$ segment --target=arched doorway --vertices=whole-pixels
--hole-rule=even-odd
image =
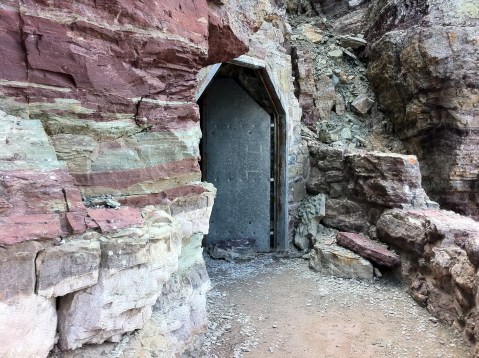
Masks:
[[[201,110],[201,122],[203,136],[201,146],[203,180],[212,183],[218,190],[210,221],[210,230],[206,240],[209,245],[224,242],[254,245],[256,251],[265,252],[276,250],[281,251],[286,249],[287,241],[286,219],[287,215],[286,192],[286,134],[284,121],[285,115],[271,81],[264,67],[250,65],[245,66],[236,62],[217,65],[202,93],[199,102]]]

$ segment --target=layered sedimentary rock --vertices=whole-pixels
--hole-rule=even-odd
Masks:
[[[310,175],[307,184],[307,190],[310,196],[301,203],[294,243],[301,250],[313,249],[309,253],[310,265],[316,270],[344,277],[351,277],[365,279],[373,279],[373,264],[381,268],[396,267],[401,263],[400,258],[383,245],[370,239],[376,239],[377,225],[378,219],[385,217],[384,212],[392,208],[425,208],[438,205],[429,200],[422,187],[419,166],[416,157],[391,153],[371,152],[332,147],[315,141],[310,141]],[[337,234],[336,230],[344,231]]]
[[[313,195],[323,194],[327,195],[325,214],[319,219],[326,225],[344,231],[367,232],[370,227],[385,209],[397,207],[425,207],[433,204],[429,200],[421,185],[421,178],[418,161],[415,156],[409,156],[391,153],[370,152],[329,147],[323,144],[312,142],[310,146],[310,175],[307,185],[308,192]]]
[[[372,1],[370,8],[368,38],[370,45],[367,51],[368,61],[368,74],[383,110],[388,114],[396,133],[407,143],[409,151],[418,155],[422,165],[425,187],[431,197],[450,209],[475,217],[479,212],[477,204],[477,154],[479,108],[479,88],[477,63],[479,59],[477,53],[479,8],[476,2],[465,0],[458,1],[442,0],[438,1],[416,1],[408,3],[401,1]]]
[[[150,354],[178,354],[206,327],[205,294],[209,284],[201,254],[201,236],[206,233],[216,189],[201,181],[199,143],[201,134],[196,94],[198,73],[204,66],[233,59],[248,52],[266,63],[268,73],[286,112],[288,143],[298,144],[300,110],[293,93],[290,60],[285,41],[288,29],[275,3],[265,0],[238,3],[233,1],[164,1],[160,3],[142,3],[125,0],[103,3],[88,0],[78,2],[0,1],[0,66],[0,137],[3,149],[0,154],[0,244],[7,247],[1,253],[2,288],[0,298],[2,317],[15,323],[17,337],[29,335],[34,343],[28,348],[17,338],[2,342],[1,356],[45,356],[53,346],[58,317],[58,335],[60,346],[65,349],[77,348],[85,344],[119,340],[124,333],[148,326],[144,339],[152,332],[164,343],[157,347],[152,343]],[[287,154],[297,158],[290,166],[290,198],[304,177],[302,161],[306,157],[297,147],[290,147]],[[28,324],[18,310],[32,313]],[[21,302],[23,306],[15,308],[12,302]]]
[[[60,348],[71,350],[86,344],[117,341],[126,333],[144,327],[147,323],[153,327],[155,323],[148,322],[157,305],[162,306],[163,318],[155,322],[162,326],[166,352],[182,351],[206,326],[206,303],[205,294],[209,284],[201,253],[201,241],[205,228],[196,230],[196,234],[186,237],[185,231],[180,228],[187,211],[183,211],[183,217],[176,219],[165,212],[150,206],[142,210],[141,221],[136,227],[128,227],[102,232],[90,230],[77,237],[72,237],[52,245],[47,242],[26,242],[9,246],[2,250],[0,269],[2,276],[1,316],[5,321],[2,327],[9,327],[10,333],[2,335],[1,354],[7,357],[45,357],[54,344],[57,330]],[[203,206],[205,201],[198,200],[196,211],[204,210],[207,224],[211,207]],[[191,311],[189,315],[177,313],[174,308],[167,308],[174,304]],[[28,345],[20,344],[20,336],[28,334],[32,342]],[[178,336],[168,332],[176,332],[179,324],[186,326],[183,333]],[[193,213],[192,218],[199,216]]]
[[[402,267],[402,275],[409,287],[410,293],[414,299],[443,321],[458,328],[474,346],[479,339],[478,324],[477,291],[477,271],[479,263],[479,225],[472,219],[445,210],[402,210],[394,209],[383,214],[377,223],[378,238],[396,248],[401,254],[403,262]],[[476,347],[475,356],[479,353]]]

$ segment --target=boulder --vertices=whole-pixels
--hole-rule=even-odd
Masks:
[[[360,234],[343,232],[339,232],[336,237],[336,242],[340,245],[358,254],[362,257],[379,265],[392,268],[400,265],[401,261],[399,256],[393,252],[389,251],[386,247]]]
[[[421,255],[424,250],[424,246],[434,238],[435,227],[430,222],[427,218],[417,217],[401,210],[394,209],[386,212],[381,216],[376,225],[378,238],[379,240],[389,244],[401,251],[405,251]]]
[[[315,270],[324,273],[345,278],[351,278],[369,280],[373,280],[373,267],[370,262],[358,255],[350,251],[335,244],[333,241],[327,243],[321,242],[316,243],[310,254],[310,267]]]
[[[363,38],[355,36],[347,35],[345,36],[340,36],[339,39],[339,43],[342,47],[356,49],[364,47],[367,45],[367,41]]]
[[[355,112],[361,115],[366,115],[370,110],[374,104],[376,102],[370,98],[364,95],[359,95],[351,104],[351,106]]]
[[[346,162],[347,170],[354,181],[354,189],[357,195],[371,203],[389,207],[401,207],[405,205],[411,205],[425,208],[427,197],[421,185],[421,175],[418,162],[416,157],[392,153],[387,153],[356,151],[346,155]]]
[[[345,166],[345,158],[346,150],[341,148],[336,148],[320,144],[310,144],[309,149],[310,157],[312,162],[312,166],[325,171],[333,170],[342,171]]]

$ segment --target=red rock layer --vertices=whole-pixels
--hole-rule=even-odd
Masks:
[[[137,212],[107,211],[105,220],[98,218],[98,211],[87,211],[81,200],[80,189],[93,195],[113,193],[125,204],[138,206],[161,203],[170,198],[195,193],[199,190],[192,182],[199,179],[198,146],[199,111],[194,96],[198,71],[209,64],[229,60],[248,51],[245,29],[233,26],[223,6],[206,0],[188,0],[145,2],[126,0],[101,1],[87,0],[73,1],[19,0],[0,0],[0,109],[21,119],[40,119],[47,134],[52,137],[58,159],[65,161],[70,170],[46,170],[41,164],[32,162],[27,170],[11,170],[0,162],[0,243],[10,244],[26,240],[51,239],[92,228],[102,230],[139,224]],[[114,151],[126,152],[124,159],[111,163]],[[100,165],[92,166],[99,157],[111,166],[104,169]],[[26,138],[25,146],[35,142],[37,138]],[[156,141],[155,133],[165,135]]]

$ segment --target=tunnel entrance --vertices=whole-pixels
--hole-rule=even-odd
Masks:
[[[227,63],[218,66],[201,95],[200,100],[202,137],[201,146],[201,160],[202,180],[214,184],[217,189],[217,194],[211,216],[209,233],[205,239],[207,244],[251,245],[257,252],[268,252],[274,250],[284,250],[286,245],[285,192],[285,152],[284,113],[265,69],[239,65],[235,63]]]

